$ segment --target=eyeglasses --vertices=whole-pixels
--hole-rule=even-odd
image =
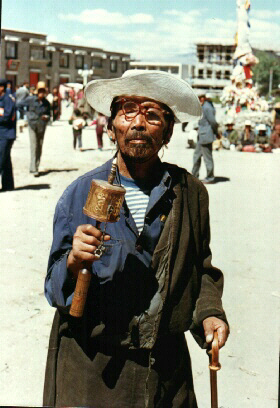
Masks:
[[[153,125],[160,125],[165,119],[164,115],[169,115],[171,112],[147,105],[152,102],[144,102],[146,105],[141,104],[134,101],[129,100],[125,99],[121,99],[116,101],[121,103],[123,113],[127,121],[131,121],[140,113],[144,115],[147,122]]]

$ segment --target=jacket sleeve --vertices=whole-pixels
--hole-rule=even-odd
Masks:
[[[16,102],[16,105],[17,109],[21,109],[25,107],[29,107],[29,106],[33,99],[33,96],[29,96],[25,97],[25,98],[21,100]]]
[[[215,119],[214,109],[211,108],[213,107],[207,106],[206,106],[204,110],[204,113],[207,120],[209,122],[214,133],[215,134],[217,134],[218,126],[218,124]]]
[[[1,124],[3,125],[14,120],[15,120],[15,103],[12,99],[12,98],[8,96],[8,97],[5,98],[4,107],[4,112],[3,116],[0,116],[0,126]]]
[[[200,266],[199,264],[201,284],[200,289],[193,316],[193,322],[191,329],[193,335],[195,339],[201,347],[206,348],[207,346],[205,340],[204,332],[202,322],[208,317],[214,316],[224,321],[228,324],[221,300],[223,289],[223,276],[222,272],[211,264],[211,260],[212,256],[210,248],[210,234],[209,211],[209,200],[207,191],[204,186],[200,194],[199,205],[200,203],[200,224],[201,246]]]
[[[67,311],[72,301],[73,294],[75,287],[75,282],[70,277],[67,270],[67,258],[72,246],[73,235],[71,232],[67,216],[62,205],[62,199],[60,199],[55,210],[53,232],[53,241],[49,257],[47,275],[45,281],[45,295],[50,305],[58,308],[63,311]]]

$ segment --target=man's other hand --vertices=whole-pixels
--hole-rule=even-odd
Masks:
[[[217,330],[218,336],[218,340],[219,348],[223,347],[228,337],[229,333],[229,329],[227,324],[222,320],[216,317],[207,317],[203,322],[204,334],[205,332],[206,341],[208,344],[212,343],[214,334],[214,331]]]

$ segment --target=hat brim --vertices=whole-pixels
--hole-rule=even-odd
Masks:
[[[140,96],[149,98],[165,104],[171,109],[174,114],[176,122],[188,122],[200,118],[202,113],[200,102],[189,84],[183,80],[176,77],[174,75],[163,72],[138,72],[135,69],[135,74],[113,79],[108,79],[94,80],[88,83],[85,89],[85,96],[89,104],[97,111],[102,113],[107,116],[111,115],[110,107],[112,102],[115,97],[124,95],[131,96]]]

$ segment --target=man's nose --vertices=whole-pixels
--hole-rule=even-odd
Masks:
[[[146,130],[146,122],[145,115],[141,112],[139,112],[137,116],[133,119],[131,129],[135,130],[140,131]]]

